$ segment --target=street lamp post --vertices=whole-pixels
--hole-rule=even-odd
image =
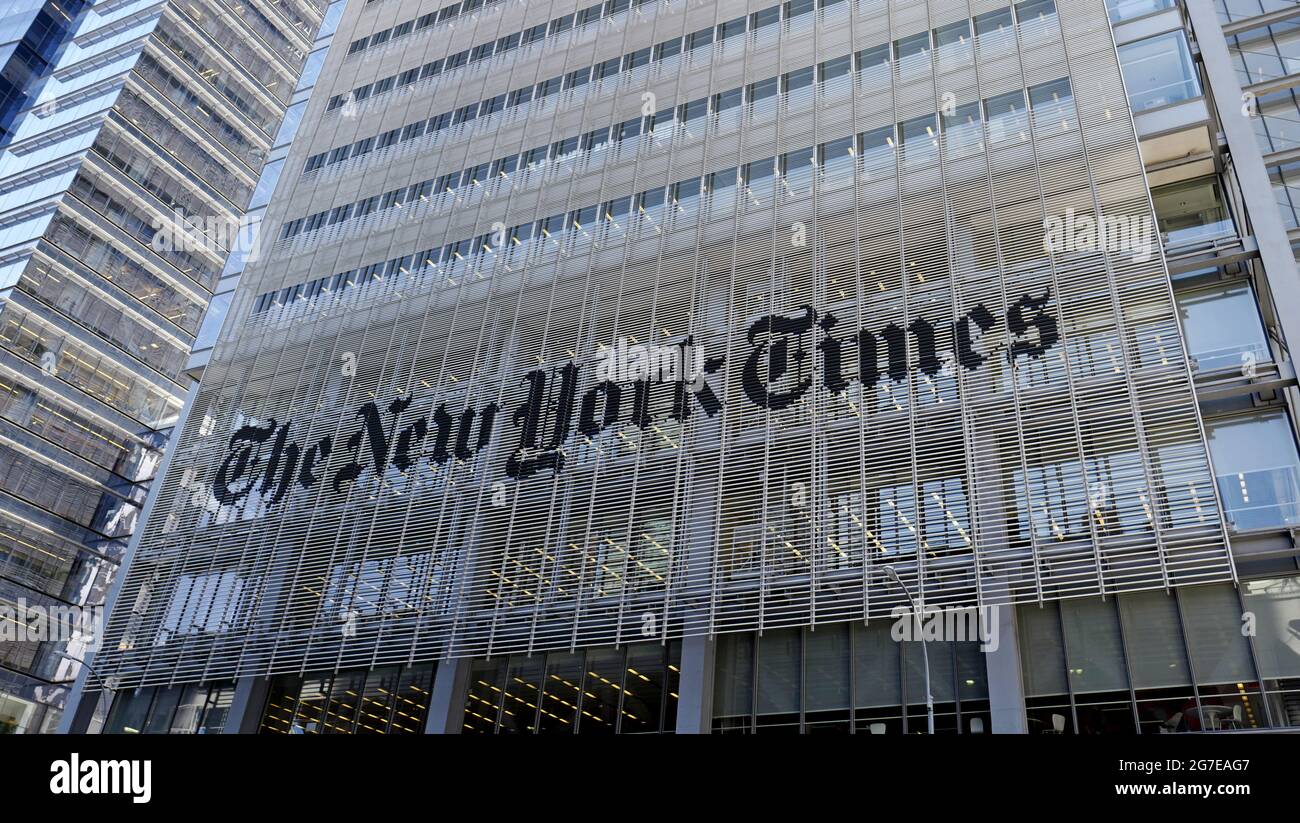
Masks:
[[[116,691],[102,675],[87,662],[83,659],[69,654],[65,652],[59,652],[59,656],[64,659],[77,663],[85,667],[88,674],[92,675],[100,681],[102,688],[102,692],[106,692],[109,696],[110,700],[110,707]],[[97,696],[96,705],[96,709],[98,709],[99,702],[102,698],[102,694]]]
[[[921,639],[924,670],[924,679],[926,695],[928,732],[932,737],[935,732],[934,703],[931,688],[930,667],[928,659],[928,650],[920,615],[915,602],[909,590],[902,581],[893,566],[883,566],[883,570],[888,577],[899,586],[907,598],[916,623],[918,633]]]

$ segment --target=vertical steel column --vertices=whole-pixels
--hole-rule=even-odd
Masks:
[[[711,729],[713,702],[713,685],[715,642],[712,636],[695,635],[684,638],[682,644],[681,669],[679,687],[679,701],[676,732],[680,734],[709,734]]]
[[[460,734],[463,726],[471,663],[469,658],[438,661],[424,729],[424,734]]]
[[[1187,0],[1186,9],[1200,52],[1220,124],[1226,138],[1269,288],[1277,309],[1277,318],[1288,346],[1300,340],[1300,280],[1290,242],[1273,197],[1272,186],[1250,118],[1242,114],[1243,94],[1216,11],[1210,0]],[[1294,359],[1288,349],[1288,359]]]
[[[992,606],[986,612],[997,625],[996,630],[997,646],[985,653],[986,670],[990,708],[991,732],[997,734],[1027,734],[1027,724],[1016,611],[1016,605]]]
[[[256,734],[261,724],[261,720],[266,703],[271,679],[263,677],[246,677],[235,680],[235,691],[222,734]]]

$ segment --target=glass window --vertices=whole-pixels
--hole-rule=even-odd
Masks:
[[[691,50],[712,44],[714,39],[714,27],[710,27],[687,35],[687,50]]]
[[[616,199],[607,202],[604,209],[604,215],[606,220],[611,221],[621,221],[630,213],[632,198],[629,196]]]
[[[116,694],[103,730],[104,734],[139,734],[143,731],[155,693],[155,687],[123,691]]]
[[[1026,697],[1068,694],[1063,640],[1061,635],[1059,605],[1055,602],[1046,602],[1041,605],[1027,604],[1016,607],[1019,629],[1019,640],[1025,692]]]
[[[781,173],[785,175],[797,174],[809,169],[814,162],[814,151],[811,147],[786,153],[781,158]]]
[[[946,46],[966,44],[970,37],[970,24],[968,20],[962,20],[947,25],[934,30],[934,40],[936,47],[942,49]]]
[[[471,667],[463,729],[464,733],[494,734],[505,683],[506,667],[507,661],[504,657],[493,660],[474,662]]]
[[[755,635],[747,633],[734,634],[724,634],[717,637],[715,649],[715,665],[713,713],[716,718],[744,718],[744,723],[748,726],[748,718],[753,712],[754,667]]]
[[[731,168],[711,173],[707,176],[706,188],[708,192],[716,192],[720,190],[735,187],[737,180],[737,169]]]
[[[1067,77],[1030,87],[1029,91],[1031,105],[1036,112],[1052,107],[1062,105],[1073,99],[1071,83]]]
[[[985,103],[988,119],[992,120],[1002,117],[1021,115],[1025,112],[1024,94],[1018,90],[987,99]]]
[[[746,90],[747,102],[753,104],[759,101],[773,97],[778,93],[778,83],[777,78],[769,78],[749,84]]]
[[[855,53],[855,69],[859,72],[890,63],[890,48],[888,44],[861,50]]]
[[[811,66],[805,68],[788,72],[782,76],[782,92],[787,93],[810,86],[814,80],[814,68]]]
[[[707,98],[702,98],[681,104],[678,110],[677,120],[684,123],[704,116],[707,112]]]
[[[740,17],[733,20],[718,24],[717,29],[717,39],[722,40],[726,39],[730,37],[742,34],[746,31],[746,17]]]
[[[572,734],[576,728],[579,706],[582,698],[581,687],[583,672],[583,652],[570,654],[554,654],[548,655],[539,723],[539,734]]]
[[[850,687],[850,667],[849,624],[823,624],[807,632],[805,712],[813,712],[849,708],[851,702]]]
[[[784,17],[788,20],[794,17],[809,13],[814,10],[814,0],[788,0],[784,4]]]
[[[650,46],[633,52],[625,56],[623,68],[626,71],[646,65],[650,62],[652,50]]]
[[[984,36],[1001,33],[1009,33],[1014,22],[1010,8],[1005,8],[979,15],[974,18],[976,36]]]
[[[1254,614],[1256,633],[1255,645],[1262,676],[1268,679],[1300,678],[1300,577],[1290,576],[1263,580],[1243,581],[1242,586],[1242,597],[1246,610]]]
[[[1242,610],[1236,590],[1228,585],[1192,586],[1178,589],[1178,597],[1187,626],[1188,648],[1198,684],[1250,682],[1256,679],[1247,639],[1242,633]]]
[[[769,158],[745,164],[742,170],[742,178],[747,185],[752,185],[756,182],[773,176],[775,172],[775,158]]]
[[[544,657],[518,655],[511,658],[506,682],[499,733],[511,733],[530,734],[536,732],[537,708],[540,702]]]
[[[666,647],[657,643],[628,646],[621,725],[619,730],[621,734],[655,732],[660,731],[665,689],[665,675],[667,670],[665,665]]]
[[[954,699],[955,674],[954,667],[954,643],[950,641],[929,640],[924,646],[919,640],[901,643],[905,676],[905,693],[908,704],[914,705],[926,703],[925,676],[925,664],[928,656],[930,676],[930,691],[936,704],[946,703],[951,704]],[[926,721],[924,711],[918,728],[924,729]],[[946,708],[936,706],[936,714],[944,712]],[[913,622],[913,632],[917,631],[914,617],[909,617]],[[947,711],[951,712],[952,708],[948,706]],[[937,722],[936,731],[940,730]]]
[[[930,114],[904,122],[900,126],[900,134],[906,155],[917,156],[925,156],[938,147],[938,136],[935,130],[935,117]]]
[[[615,127],[616,131],[616,140],[620,141],[633,138],[639,136],[642,132],[643,123],[641,118],[637,118],[620,124]]]
[[[1245,369],[1253,364],[1272,360],[1258,312],[1257,302],[1249,281],[1235,280],[1200,289],[1176,292],[1176,298],[1188,351],[1198,371],[1206,372],[1222,369]]]
[[[1018,137],[1023,141],[1028,139],[1025,101],[1023,92],[1018,90],[984,100],[987,121],[989,128],[989,139],[995,142]]]
[[[1173,246],[1202,242],[1235,234],[1235,228],[1224,204],[1219,181],[1215,175],[1151,189],[1159,228],[1166,245]]]
[[[798,722],[801,700],[801,636],[799,628],[766,631],[758,640],[757,685],[756,710],[761,724],[772,725]]]
[[[891,628],[888,620],[878,620],[867,624],[855,623],[853,627],[853,652],[855,665],[854,706],[862,708],[887,707],[901,705],[901,673],[899,645],[891,636]]]
[[[852,65],[852,55],[843,55],[843,56],[826,61],[820,64],[819,69],[819,82],[825,82],[846,75],[851,71]]]
[[[1042,133],[1049,134],[1055,131],[1065,132],[1074,128],[1078,124],[1074,104],[1072,87],[1068,78],[1061,79],[1034,86],[1029,89],[1029,96],[1034,118],[1035,125]]]
[[[713,98],[713,109],[714,113],[719,113],[734,108],[738,107],[742,104],[743,93],[741,88],[737,88],[715,94]]]
[[[1300,522],[1300,463],[1290,425],[1282,411],[1207,421],[1210,450],[1226,516],[1235,528],[1242,530],[1291,527]]]
[[[199,350],[213,346],[218,336],[234,296],[234,291],[230,291],[214,296],[203,319],[198,336],[195,341],[193,348]]]
[[[548,32],[552,35],[566,31],[573,27],[574,19],[574,14],[569,14],[551,21]]]
[[[1117,599],[1121,616],[1133,688],[1140,689],[1191,685],[1191,675],[1187,663],[1176,599],[1163,591],[1153,591],[1120,595]]]
[[[780,21],[780,6],[773,6],[750,14],[750,30],[754,31]]]
[[[894,41],[895,58],[899,60],[926,54],[930,47],[930,34],[928,31]]]
[[[854,138],[846,137],[822,144],[819,148],[819,163],[824,166],[837,160],[846,160],[852,157],[854,152]]]
[[[585,734],[613,734],[617,731],[623,679],[623,654],[621,650],[606,648],[588,650],[581,719],[579,723],[579,732]]]
[[[1135,112],[1172,104],[1200,96],[1201,91],[1185,36],[1182,31],[1175,31],[1122,46],[1119,50],[1121,65],[1130,103]]]
[[[943,127],[950,149],[980,144],[983,135],[981,110],[979,102],[972,102],[956,107],[951,114],[945,113],[943,117]]]
[[[895,126],[891,125],[858,134],[859,153],[863,157],[864,163],[871,159],[878,159],[887,154],[891,159],[895,143]]]
[[[665,188],[657,188],[642,192],[637,195],[637,205],[638,211],[643,213],[663,205],[665,201]]]
[[[1107,9],[1112,22],[1117,22],[1132,19],[1174,6],[1174,0],[1106,0]]]
[[[1119,624],[1113,600],[1107,601],[1091,598],[1060,601],[1060,610],[1065,642],[1069,678],[1075,693],[1106,692],[1129,689]]]
[[[658,61],[667,59],[677,55],[682,51],[682,42],[681,38],[677,38],[660,43],[655,46],[655,60]]]
[[[1042,20],[1056,13],[1055,0],[1026,0],[1015,5],[1017,21],[1021,24]]]
[[[590,67],[586,67],[569,73],[565,78],[565,88],[568,89],[579,87],[586,84],[590,81],[591,73]]]

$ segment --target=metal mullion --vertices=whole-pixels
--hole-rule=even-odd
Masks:
[[[473,584],[473,560],[477,559],[476,554],[479,540],[475,539],[473,547],[466,546],[461,566],[460,581],[463,595],[464,588]],[[460,625],[462,616],[466,613],[465,598],[462,596],[456,604],[447,640],[447,659],[451,659],[456,646],[457,632]],[[524,295],[524,282],[521,275],[519,289],[514,301],[514,314],[511,323],[511,330],[517,328]],[[482,488],[476,501],[473,533],[477,535],[478,531],[477,524],[481,523],[482,501]],[[509,351],[507,372],[515,366],[514,361],[518,355],[517,346],[512,336]],[[497,401],[503,400],[507,385],[504,379],[498,385]],[[518,493],[511,503],[510,519],[512,524],[517,511]],[[485,650],[485,656],[492,657],[490,641]],[[508,528],[505,545],[508,546],[509,534]],[[444,511],[447,492],[444,488]],[[485,314],[490,313],[490,308],[485,306]],[[458,287],[464,288],[464,278]],[[503,552],[502,563],[504,568],[505,555]],[[495,630],[495,615],[492,622]],[[481,346],[482,332],[479,339]],[[489,306],[491,296],[489,290]]]
[[[938,151],[939,155],[938,170],[944,206],[943,223],[949,302],[954,324],[953,334],[956,338],[955,324],[962,322],[959,312],[958,295],[958,273],[952,259],[953,237],[954,233],[952,209],[948,193],[949,166],[944,162],[947,146],[947,132],[942,110],[936,113],[936,124],[939,141]],[[954,387],[958,407],[961,411],[959,423],[967,451],[962,456],[965,483],[964,494],[968,521],[974,531],[974,519],[971,515],[975,508],[974,491],[976,487],[974,462],[976,455],[971,453],[970,444],[976,443],[970,422],[970,398],[964,389],[962,367],[954,367]],[[969,541],[969,565],[976,588],[975,608],[977,617],[982,613],[984,605],[984,580],[981,568],[978,542]],[[936,42],[933,51],[933,67],[932,78],[935,101],[945,99],[939,92],[939,46]],[[953,650],[954,698],[957,707],[958,733],[961,734],[961,718],[955,645]],[[971,73],[979,89],[979,79],[975,69],[977,63],[972,23],[969,16],[963,19],[971,29]],[[918,517],[924,510],[923,489],[918,499]],[[928,22],[932,32],[936,29],[932,17]],[[992,202],[992,191],[990,185],[990,202]]]
[[[1155,485],[1152,481],[1153,463],[1149,450],[1140,397],[1133,379],[1125,380],[1129,405],[1133,413],[1133,435],[1142,464],[1144,485],[1151,502],[1151,514],[1157,515]],[[1115,268],[1107,253],[1103,250],[1102,255],[1110,301],[1114,311],[1115,331],[1119,341],[1119,350],[1124,363],[1125,376],[1130,378],[1135,372],[1128,347],[1128,328],[1124,318],[1117,289]],[[1089,153],[1088,139],[1080,121],[1079,136],[1083,149],[1081,157],[1089,183],[1089,195],[1098,215],[1104,213]],[[1169,592],[1170,584],[1166,556],[1168,551],[1164,543],[1163,530],[1156,525],[1153,518],[1152,531],[1156,541],[1156,552],[1165,591]],[[1093,512],[1089,511],[1089,523],[1093,533],[1099,587],[1104,597],[1106,588],[1094,521]],[[1167,268],[1163,262],[1163,244],[1160,253],[1160,268],[1166,287],[1167,306],[1172,310],[1174,301]],[[1139,175],[1147,195],[1148,210],[1142,218],[1154,220],[1154,208],[1144,170]],[[1031,135],[1035,126],[1030,109],[1029,96],[1026,92],[1026,109]],[[1184,355],[1184,372],[1187,381],[1184,385],[1191,391],[1190,365]],[[1068,50],[1063,52],[1067,75],[1073,77]],[[1045,206],[1046,200],[1040,175],[1037,180],[1041,200]],[[1054,284],[1057,280],[1056,260],[1050,260]],[[1038,148],[1031,139],[1035,165],[1038,166]],[[1129,114],[1135,137],[1137,132],[1130,108]],[[1075,418],[1075,431],[1081,434],[1076,413]],[[1108,27],[1111,37],[1111,45],[1114,46],[1113,29]],[[1134,702],[1135,724],[1137,724],[1136,702]],[[1084,464],[1085,458],[1081,449],[1080,462]],[[1085,465],[1081,465],[1086,480],[1087,470]],[[1074,398],[1074,387],[1071,381],[1070,390]],[[1139,157],[1139,169],[1143,168]],[[1133,680],[1130,675],[1130,690]]]
[[[1269,691],[1266,686],[1266,679],[1260,661],[1254,634],[1247,634],[1245,637],[1255,672],[1258,679],[1260,699],[1264,706],[1265,718],[1270,728],[1278,727],[1273,716],[1273,711],[1269,699]],[[1233,588],[1237,602],[1242,611],[1243,617],[1246,612],[1244,600],[1240,586],[1240,582],[1235,582]]]
[[[344,562],[356,562],[357,577],[352,589],[352,611],[356,610],[355,602],[356,594],[365,578],[365,569],[370,553],[374,527],[382,509],[378,502],[369,513],[368,526],[359,518],[355,528],[366,533],[359,557]],[[388,341],[378,367],[374,395],[375,405],[382,415],[384,408],[380,393],[393,351],[393,344],[401,323],[395,315],[388,331]],[[373,467],[378,494],[383,492],[389,455],[385,455],[385,465]],[[341,638],[337,645],[338,650],[335,656],[335,671],[339,670],[342,665],[349,638]],[[344,538],[345,529],[340,529],[336,534],[335,551],[331,558],[330,569],[335,568],[340,555],[337,548]],[[348,558],[357,545],[355,538],[359,536],[354,532],[348,539],[347,545],[342,549],[342,558]],[[366,330],[368,335],[377,311],[384,311],[383,304],[371,308],[366,317]],[[312,628],[313,642],[321,613],[319,609]],[[379,619],[382,624],[382,601],[377,608]],[[375,643],[379,642],[383,631],[377,631]],[[359,476],[354,483],[353,489],[362,482]],[[398,423],[395,419],[392,425],[395,432]],[[358,457],[361,452],[358,444]]]
[[[299,397],[310,371],[299,364],[296,387],[292,397]],[[276,530],[276,537],[273,545],[278,547],[280,543],[280,538],[289,526],[289,516],[282,516]],[[260,565],[269,574],[279,575],[274,573],[272,565],[277,553],[273,548]],[[280,644],[280,632],[276,632],[274,643],[268,656],[266,666],[273,666],[275,656]],[[241,661],[246,658],[249,648],[251,637],[246,636],[241,654]],[[299,559],[297,568],[293,574],[295,581],[302,565],[302,559],[308,552],[304,551],[298,553]],[[280,367],[284,359],[286,347],[281,349],[275,372],[278,376]],[[310,535],[314,524],[315,512],[314,507],[305,534]],[[249,548],[253,542],[254,531],[250,530],[250,535],[244,549],[246,557]],[[311,350],[314,343],[320,338],[314,337],[304,345],[307,352]],[[318,397],[323,394],[328,381],[322,381]],[[292,584],[291,584],[286,596],[292,597]],[[281,625],[282,630],[285,623],[282,618]],[[260,592],[257,600],[260,602],[261,598]],[[327,345],[321,348],[333,348]],[[319,499],[320,491],[316,493]]]
[[[372,670],[376,664],[384,633],[384,626],[388,621],[387,610],[384,605],[388,601],[393,590],[398,563],[407,556],[404,552],[411,510],[414,506],[415,495],[411,494],[398,528],[397,551],[389,558],[391,565],[382,583],[382,588],[379,594],[378,625],[375,644],[369,664]],[[420,318],[420,331],[412,348],[410,366],[406,371],[406,392],[414,400],[414,390],[411,384],[415,378],[415,369],[420,357],[422,344],[426,339],[424,333],[429,316],[427,311]],[[412,628],[413,648],[419,634],[419,610]],[[400,419],[394,418],[392,435],[395,443],[399,430]],[[378,519],[380,510],[376,506],[376,516],[371,525],[371,538],[373,539],[375,523]],[[407,486],[410,487],[410,476],[403,473]],[[402,322],[398,321],[394,326],[394,335]],[[402,382],[395,371],[394,382]],[[408,666],[413,655],[408,653]],[[433,547],[430,547],[430,559],[433,555]],[[393,345],[390,340],[390,352]],[[400,271],[395,275],[401,277]]]
[[[435,408],[440,404],[443,377],[450,354],[457,321],[460,317],[464,287],[463,283],[457,286],[456,300],[447,322],[448,333],[441,357],[438,361],[438,372],[434,382],[434,391],[431,400],[431,408]],[[437,527],[430,541],[430,573],[440,547],[445,523],[447,518],[447,503],[451,488],[450,475],[443,483],[437,502],[438,512]],[[489,324],[492,289],[490,287],[480,319],[475,352],[476,363],[482,350],[484,336]],[[411,647],[408,653],[408,663],[414,661],[421,634],[421,616],[427,605],[423,601],[418,607]],[[450,566],[454,553],[452,543],[455,539],[454,528],[449,526],[445,546],[443,552],[446,559],[445,565]],[[422,320],[422,329],[427,328],[429,317],[437,311],[436,298],[429,301]],[[454,625],[448,636],[441,660],[451,660]],[[404,540],[415,503],[415,494],[412,498],[403,527],[402,539]],[[475,502],[475,518],[481,505],[482,486]],[[464,585],[464,567],[456,584]],[[454,469],[452,463],[444,469],[449,473]],[[421,596],[427,601],[430,596],[426,593]],[[419,350],[417,349],[416,358],[418,363]],[[434,602],[433,611],[438,606]]]

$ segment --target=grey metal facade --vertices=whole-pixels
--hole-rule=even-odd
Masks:
[[[1236,580],[1171,287],[1160,250],[1045,249],[1044,219],[1069,212],[1151,222],[1156,219],[1103,3],[861,2],[758,3],[612,3],[567,24],[576,4],[495,3],[438,21],[434,4],[370,3],[348,9],[324,68],[335,98],[313,97],[265,223],[277,242],[247,268],[121,592],[97,666],[128,686],[596,646],[884,617],[905,598],[882,574],[887,564],[931,607],[1028,603]],[[618,345],[703,346],[707,365],[701,382],[595,381],[596,362]]]

